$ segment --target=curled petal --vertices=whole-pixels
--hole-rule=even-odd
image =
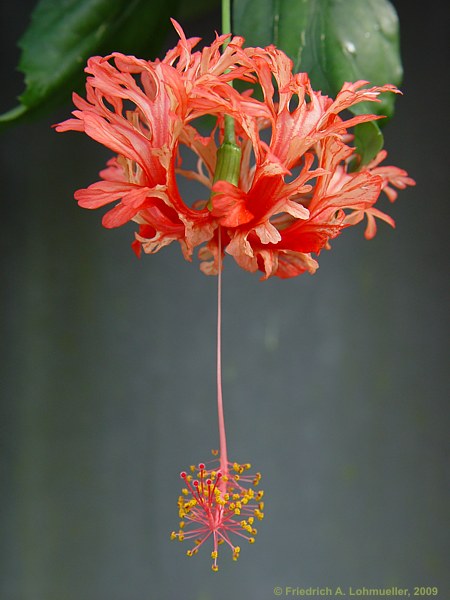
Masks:
[[[315,273],[319,266],[317,261],[309,254],[298,252],[289,251],[279,252],[278,261],[278,268],[276,274],[279,277],[284,279],[294,277],[307,272],[311,274]]]
[[[254,228],[254,233],[256,234],[263,244],[277,244],[281,239],[281,235],[274,225],[267,221]]]
[[[355,211],[347,216],[346,217],[344,222],[346,226],[350,225],[354,225],[360,222],[365,216],[367,219],[367,225],[364,234],[366,239],[372,239],[376,234],[377,229],[376,218],[382,220],[395,229],[395,221],[390,216],[376,208],[370,208],[363,211]]]
[[[387,152],[383,149],[372,162],[367,167],[372,173],[381,177],[383,182],[382,184],[382,188],[384,192],[388,197],[391,202],[395,201],[398,195],[397,191],[394,188],[402,190],[409,186],[415,186],[415,181],[409,177],[407,172],[404,170],[394,166],[380,166],[380,163],[387,157]]]
[[[79,190],[74,195],[80,206],[84,208],[95,209],[115,201],[133,192],[142,192],[147,193],[148,189],[126,182],[120,181],[101,181],[90,185],[88,188]]]
[[[217,218],[219,223],[226,227],[237,227],[251,221],[254,217],[253,213],[246,207],[247,194],[235,186],[228,182],[222,181],[218,181],[213,185],[212,205],[212,209],[211,213],[213,217]]]

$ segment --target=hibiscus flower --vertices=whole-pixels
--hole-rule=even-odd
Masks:
[[[383,190],[394,201],[396,190],[415,184],[402,169],[378,164],[387,156],[383,150],[370,165],[354,172],[348,168],[354,156],[349,129],[358,124],[381,118],[370,114],[353,116],[345,120],[340,113],[360,102],[376,102],[381,92],[399,93],[393,85],[366,88],[367,82],[345,83],[335,100],[313,90],[306,73],[292,73],[292,61],[281,51],[272,46],[265,48],[245,48],[243,38],[234,36],[223,50],[227,36],[218,36],[210,46],[194,51],[198,38],[187,39],[179,25],[173,22],[181,40],[162,60],[148,61],[118,53],[89,59],[87,67],[86,100],[74,94],[74,117],[56,125],[57,131],[82,131],[117,154],[100,174],[102,180],[76,192],[75,197],[81,207],[92,209],[115,204],[103,217],[103,225],[109,229],[133,221],[138,225],[133,246],[136,254],[155,252],[177,240],[186,259],[191,261],[194,249],[198,248],[203,272],[216,275],[219,265],[218,247],[230,254],[241,267],[249,271],[262,270],[264,279],[274,275],[284,278],[307,272],[314,273],[318,266],[316,255],[347,227],[368,218],[366,237],[373,237],[376,230],[375,219],[380,218],[393,226],[393,220],[374,206]],[[204,186],[204,194],[191,205],[183,199],[179,189],[180,176],[196,181]],[[248,82],[262,91],[262,101],[248,92],[239,92],[229,84],[238,80]],[[209,135],[202,135],[197,126],[198,118],[211,114],[217,121]],[[197,162],[196,169],[183,169],[183,148],[194,154]],[[233,119],[235,135],[231,145],[226,138],[226,118]]]

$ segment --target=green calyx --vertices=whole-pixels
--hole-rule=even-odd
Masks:
[[[236,143],[235,128],[234,119],[229,115],[225,115],[224,120],[224,140],[221,146],[218,150],[217,155],[216,168],[214,176],[213,183],[220,181],[227,181],[237,186],[239,181],[241,156],[241,150]]]
[[[235,144],[228,142],[224,142],[217,152],[217,159],[213,182],[214,184],[218,181],[226,181],[236,186],[238,185],[240,173],[241,153],[241,149]]]
[[[224,142],[217,152],[217,157],[216,168],[213,180],[213,184],[219,181],[226,181],[236,186],[238,185],[240,173],[241,149],[235,144],[228,142]],[[214,192],[212,192],[211,197],[207,205],[208,210],[213,210],[212,197],[214,196]]]
[[[219,181],[225,181],[237,186],[239,182],[241,159],[241,148],[235,143],[234,124],[234,120],[227,115],[225,118],[225,130],[224,141],[217,152],[217,156],[216,167],[213,180],[213,184]],[[210,198],[208,205],[209,210],[212,210],[212,202]],[[214,196],[214,192],[212,192],[211,197]]]

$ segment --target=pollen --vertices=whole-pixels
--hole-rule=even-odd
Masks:
[[[260,520],[262,520],[264,518],[264,514],[265,513],[261,512],[257,507],[254,511],[255,516]]]

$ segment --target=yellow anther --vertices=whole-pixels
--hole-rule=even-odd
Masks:
[[[236,515],[240,515],[241,512],[239,508],[235,508],[234,513]]]
[[[191,550],[187,550],[186,554],[188,555],[186,556],[192,557],[193,555],[193,551]]]
[[[180,529],[183,529],[185,525],[185,521],[180,521],[179,526]]]
[[[194,465],[190,465],[190,470],[191,472],[195,472],[196,470],[196,466]]]
[[[219,569],[217,564],[212,564],[212,567],[211,567],[214,572],[217,572]]]
[[[218,545],[220,545],[224,543],[224,540],[223,539],[219,539],[218,541]]]
[[[182,490],[182,494],[186,496],[187,494],[188,496],[189,492],[187,488],[183,488]]]
[[[218,552],[216,551],[212,551],[211,554],[211,558],[213,559],[217,559],[218,555]]]
[[[264,495],[264,491],[263,490],[259,490],[256,496],[256,500],[259,501],[261,500]]]
[[[184,533],[180,531],[177,536],[179,541],[182,542],[184,539]]]
[[[177,533],[174,531],[172,531],[170,536],[171,538],[171,540],[173,540],[177,538]]]
[[[248,540],[250,544],[251,544],[255,543],[255,539],[254,537],[250,537]]]
[[[198,545],[202,542],[202,540],[198,538],[196,539],[195,540],[195,544]]]
[[[254,520],[254,517],[249,517],[248,519],[248,523],[251,524],[253,524]]]
[[[264,509],[264,502],[260,502],[259,504],[259,508],[262,512]]]

